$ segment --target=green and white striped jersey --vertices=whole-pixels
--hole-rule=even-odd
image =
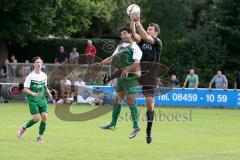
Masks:
[[[142,56],[142,52],[138,45],[134,42],[130,43],[123,42],[125,43],[119,44],[115,51],[112,55],[113,56],[114,56],[112,64],[114,67],[119,69],[124,68],[134,63],[134,60],[138,60],[140,61]]]
[[[33,71],[27,76],[24,83],[24,87],[29,88],[32,92],[37,93],[42,93],[43,97],[41,97],[41,98],[29,95],[27,95],[27,96],[29,103],[37,103],[41,104],[46,103],[45,92],[45,86],[47,86],[47,75],[44,73],[40,71],[40,73],[38,74]]]

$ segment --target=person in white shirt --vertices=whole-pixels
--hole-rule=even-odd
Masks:
[[[39,134],[37,138],[37,141],[42,141],[42,136],[45,130],[46,126],[47,116],[48,110],[47,101],[45,96],[45,92],[51,98],[53,97],[52,96],[48,88],[47,87],[47,75],[41,71],[42,59],[39,57],[35,57],[34,59],[33,57],[34,70],[27,76],[25,81],[24,84],[24,90],[23,90],[27,97],[29,105],[31,115],[34,117],[30,120],[23,127],[22,126],[18,132],[18,138],[21,138],[26,129],[32,126],[39,121],[39,117],[41,117],[41,123],[39,129]]]

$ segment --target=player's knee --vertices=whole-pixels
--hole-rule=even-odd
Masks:
[[[47,116],[45,115],[43,117],[42,115],[42,120],[45,124],[47,120]]]
[[[146,104],[148,112],[149,111],[154,111],[154,101],[147,101]]]
[[[34,121],[34,122],[38,122],[39,120],[39,116],[35,116],[33,117]]]

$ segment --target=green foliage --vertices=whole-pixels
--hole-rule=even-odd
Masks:
[[[42,0],[26,0],[22,1],[14,0],[10,0],[6,1],[0,1],[0,24],[1,28],[0,33],[0,40],[4,40],[10,42],[15,42],[24,43],[27,39],[48,34],[50,32],[53,25],[52,19],[55,15],[55,12],[58,6],[59,6],[60,0],[52,0],[48,1]]]
[[[222,40],[221,37],[214,26],[210,25],[209,25],[202,27],[198,27],[197,30],[193,31],[189,33],[187,38],[188,40],[185,44],[181,44],[182,49],[183,49],[176,57],[179,62],[175,67],[175,72],[179,74],[182,79],[184,79],[187,73],[187,72],[190,68],[194,68],[199,76],[200,78],[200,86],[205,87],[207,87],[211,79],[216,73],[216,71],[220,69],[224,71],[225,60],[227,56],[226,49],[226,47],[222,44]]]
[[[227,47],[228,53],[228,59],[226,59],[227,63],[224,67],[225,68],[229,70],[229,71],[233,69],[240,69],[240,53],[239,55],[240,49],[240,44],[239,46],[240,40],[240,1],[238,0],[219,0],[216,4],[215,15],[216,15],[214,19],[219,30]]]

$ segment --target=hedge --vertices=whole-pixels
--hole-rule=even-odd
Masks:
[[[18,61],[19,62],[24,62],[26,59],[31,60],[33,57],[38,56],[42,57],[45,63],[53,63],[56,55],[59,51],[59,46],[64,46],[65,50],[68,54],[71,52],[73,47],[77,48],[80,55],[84,55],[84,51],[87,45],[87,39],[65,38],[54,38],[50,39],[40,39],[33,42],[27,43],[29,44],[23,47],[19,45],[11,46],[9,46],[9,56],[11,56],[11,54],[15,54]],[[120,40],[114,39],[107,39],[93,38],[92,41],[97,50],[97,57],[101,58],[102,59],[107,57],[112,54],[117,45],[119,41]]]

